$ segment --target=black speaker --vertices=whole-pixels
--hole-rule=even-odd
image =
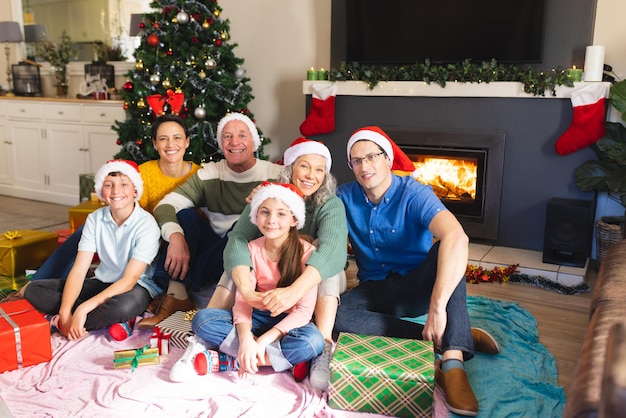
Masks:
[[[586,261],[589,256],[592,242],[592,235],[595,212],[593,202],[589,201],[569,199],[554,198],[549,201],[547,208],[544,237],[543,262],[547,263],[577,267],[584,267]]]

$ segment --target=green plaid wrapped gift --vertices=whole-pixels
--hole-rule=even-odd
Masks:
[[[328,392],[329,406],[336,409],[382,414],[399,417],[430,417],[433,411],[432,406],[434,386],[434,352],[432,342],[379,336],[366,336],[341,332],[330,365],[331,376]]]

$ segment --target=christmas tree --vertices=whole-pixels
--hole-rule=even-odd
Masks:
[[[115,157],[133,160],[138,163],[159,158],[151,142],[151,125],[159,114],[174,112],[184,118],[190,131],[190,146],[187,151],[186,159],[199,163],[223,159],[216,142],[216,128],[219,121],[226,113],[237,112],[245,114],[254,120],[254,116],[247,107],[253,96],[243,66],[244,60],[235,56],[233,50],[238,45],[229,41],[229,20],[220,18],[222,10],[215,0],[156,0],[149,5],[155,11],[142,15],[140,44],[134,54],[136,60],[135,69],[125,75],[127,79],[120,92],[128,118],[124,121],[116,121],[113,129],[119,134],[118,143],[123,148]],[[272,142],[259,131],[262,141],[258,151],[258,158],[267,159],[263,152],[263,145]],[[155,110],[149,103],[160,103]]]

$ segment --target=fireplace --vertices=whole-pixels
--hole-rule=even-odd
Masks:
[[[387,129],[385,130],[416,165],[414,176],[417,180],[430,185],[445,205],[459,219],[470,239],[494,242],[498,239],[505,139],[504,134],[451,132]]]

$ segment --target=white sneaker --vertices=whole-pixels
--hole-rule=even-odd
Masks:
[[[330,363],[332,356],[332,343],[326,343],[321,355],[313,359],[310,371],[309,378],[311,385],[315,388],[324,391],[328,388],[330,377]]]
[[[188,338],[188,345],[183,355],[172,367],[170,371],[170,380],[173,382],[185,382],[193,378],[198,376],[198,375],[194,368],[194,359],[196,355],[206,350],[207,348],[202,340],[198,337],[194,335],[190,335]]]

